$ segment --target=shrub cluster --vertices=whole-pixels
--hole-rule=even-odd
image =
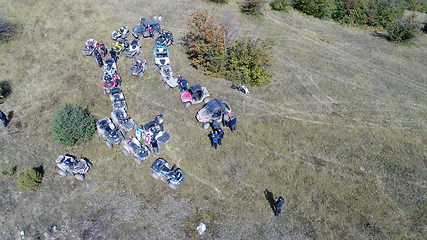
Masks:
[[[243,13],[251,15],[260,15],[261,13],[262,8],[264,7],[265,1],[266,0],[243,0],[241,3],[241,4],[240,8]]]
[[[390,26],[387,30],[389,34],[389,39],[394,42],[401,42],[406,41],[414,37],[418,34],[418,26],[413,21],[409,20],[400,20],[391,25]]]
[[[38,187],[38,185],[42,182],[43,174],[35,169],[31,169],[19,174],[16,180],[18,185],[19,189],[24,190],[32,190]]]
[[[95,119],[85,110],[81,107],[77,105],[66,104],[56,111],[53,116],[51,120],[51,125],[53,137],[55,141],[61,144],[68,146],[74,146],[79,144],[90,140],[92,136],[95,131]]]
[[[6,81],[2,82],[0,82],[0,104],[2,104],[3,103],[5,98],[6,98],[10,95],[11,91],[11,89],[10,84]]]
[[[193,66],[204,69],[206,74],[211,75],[221,76],[237,84],[241,83],[259,86],[270,82],[271,78],[268,68],[271,64],[269,51],[271,48],[271,41],[268,39],[266,45],[262,39],[254,40],[247,38],[235,41],[227,47],[225,39],[226,28],[222,25],[217,25],[213,22],[213,18],[206,11],[190,13],[190,19],[187,24],[190,30],[184,34],[187,48],[187,53],[192,62]]]
[[[273,10],[287,12],[292,6],[292,1],[290,0],[275,0],[271,2],[270,5]]]
[[[2,170],[0,172],[0,176],[7,177],[13,177],[11,176],[15,175],[17,167],[18,166],[15,166],[8,169]]]

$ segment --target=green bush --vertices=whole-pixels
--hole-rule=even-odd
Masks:
[[[42,182],[43,174],[35,169],[30,169],[25,172],[19,174],[16,180],[18,185],[19,189],[24,190],[33,190],[38,187],[38,185]]]
[[[66,104],[56,111],[53,116],[51,120],[51,125],[53,137],[56,142],[68,146],[74,146],[79,144],[90,140],[96,128],[95,125],[95,119],[85,110],[81,107],[77,105]]]
[[[411,39],[415,37],[418,33],[418,28],[417,24],[410,20],[401,20],[397,21],[388,28],[387,31],[389,34],[389,40],[395,42],[403,42]]]
[[[426,4],[423,1],[419,0],[403,0],[401,3],[404,9],[410,10],[411,11],[426,12],[427,8]]]
[[[323,19],[330,19],[336,7],[336,3],[335,0],[293,0],[293,6],[295,9],[312,16]]]
[[[260,15],[261,13],[262,8],[264,7],[265,1],[266,0],[243,0],[240,7],[242,12],[246,14],[253,15]]]
[[[268,68],[272,63],[269,51],[272,46],[271,39],[262,40],[262,39],[253,40],[246,37],[236,41],[232,47],[228,48],[224,66],[223,75],[229,80],[237,84],[245,84],[255,86],[259,86],[270,83],[272,75]]]
[[[16,172],[17,166],[15,166],[8,169],[2,170],[0,172],[0,176],[6,177],[10,177],[14,175]]]
[[[270,3],[271,8],[274,10],[278,11],[282,11],[286,12],[287,11],[292,7],[292,3],[291,0],[274,0],[274,1]]]

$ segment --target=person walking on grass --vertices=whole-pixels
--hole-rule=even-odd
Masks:
[[[230,126],[230,128],[233,133],[236,129],[237,119],[235,116],[233,116],[228,120],[227,124],[229,128]]]
[[[0,119],[2,122],[5,128],[6,126],[7,128],[8,122],[8,121],[6,116],[0,109]]]
[[[276,199],[275,204],[275,216],[278,216],[281,212],[282,208],[284,204],[284,198],[281,196],[280,196]]]

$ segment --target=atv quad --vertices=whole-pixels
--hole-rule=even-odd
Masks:
[[[126,110],[127,110],[127,106],[124,95],[123,94],[120,88],[116,87],[117,88],[112,88],[110,91],[110,99],[112,102],[113,109],[115,110],[119,108]]]
[[[186,108],[193,104],[198,104],[196,103],[204,102],[206,103],[210,101],[209,97],[209,93],[205,87],[202,87],[198,84],[194,84],[196,85],[190,86],[188,90],[183,92],[181,95],[181,100]]]
[[[154,162],[151,167],[152,175],[154,178],[159,179],[168,183],[169,187],[173,188],[171,189],[176,189],[178,186],[182,184],[185,178],[185,175],[180,168],[176,168],[175,166],[169,167],[169,165],[167,161],[162,158],[157,158]]]
[[[131,58],[139,54],[141,50],[140,51],[141,47],[140,42],[137,40],[132,40],[129,47],[125,50],[126,57]]]
[[[133,155],[137,164],[140,164],[151,155],[151,153],[148,147],[144,145],[141,144],[135,137],[131,137],[126,139],[122,141],[124,149],[123,152],[126,156]]]
[[[109,75],[111,76],[117,73],[117,65],[114,60],[115,59],[109,58],[108,57],[105,61],[104,68],[104,75]]]
[[[129,28],[126,26],[124,26],[120,28],[113,32],[112,33],[112,38],[115,42],[116,41],[119,39],[127,40],[130,36]]]
[[[154,49],[154,57],[156,68],[156,70],[162,66],[166,65],[170,65],[170,61],[168,47],[166,46],[155,46]]]
[[[133,67],[130,70],[130,76],[138,76],[143,77],[143,73],[147,70],[147,67],[146,60],[142,59],[139,59],[135,58],[133,63]]]
[[[66,155],[60,155],[56,160],[57,165],[60,169],[59,168],[58,173],[62,176],[66,176],[69,174],[73,174],[76,179],[79,180],[84,180],[85,177],[84,173],[85,174],[89,171],[92,166],[92,164],[87,161],[83,159],[77,160],[74,156]]]
[[[94,51],[98,48],[98,42],[94,39],[89,39],[85,42],[85,46],[82,50],[82,56],[92,56],[94,55]]]
[[[161,66],[160,67],[160,72],[159,70],[160,76],[160,80],[162,80],[165,84],[166,88],[174,88],[178,86],[178,79],[173,77],[173,73],[170,65],[163,65]]]
[[[173,44],[174,42],[174,38],[173,34],[169,31],[164,29],[162,29],[159,34],[159,36],[156,40],[156,45],[161,46],[168,46]]]
[[[119,131],[111,120],[111,119],[106,117],[106,118],[101,119],[96,123],[98,135],[103,138],[104,138],[108,147],[111,148],[113,144],[117,144],[121,142],[124,138],[124,133],[123,131]]]
[[[231,109],[226,102],[221,101],[221,100],[217,98],[210,101],[197,113],[196,118],[199,122],[204,123],[203,125],[203,129],[208,129],[210,125],[210,122],[215,121],[219,122],[227,120],[229,115],[231,114]]]
[[[135,121],[130,118],[124,109],[120,108],[118,108],[111,113],[112,118],[114,123],[120,126],[123,130],[128,131],[132,130],[135,126]]]

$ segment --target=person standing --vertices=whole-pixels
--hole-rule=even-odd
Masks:
[[[154,122],[155,120],[155,123],[161,128],[158,130],[162,131],[164,130],[163,121],[163,114],[160,114],[156,116]]]
[[[117,51],[113,48],[111,48],[110,53],[111,57],[114,61],[117,65],[118,56],[117,58]]]
[[[180,92],[187,91],[188,89],[188,81],[184,78],[181,76],[179,76],[178,81],[178,82],[180,85]]]
[[[218,131],[218,143],[221,147],[222,143],[222,140],[224,136],[224,131],[223,130],[219,128]]]
[[[284,202],[284,198],[281,196],[280,196],[276,199],[275,204],[275,216],[278,216],[281,212]]]
[[[216,150],[218,147],[218,138],[219,140],[218,135],[215,131],[211,136],[211,142],[212,148],[213,146]]]
[[[236,129],[237,119],[235,116],[232,116],[228,121],[227,123],[233,133]]]
[[[6,126],[7,128],[8,122],[8,121],[6,116],[0,109],[0,119],[2,122],[5,128]]]
[[[159,146],[157,140],[153,137],[150,142],[152,149],[153,153],[158,154],[159,150]]]

